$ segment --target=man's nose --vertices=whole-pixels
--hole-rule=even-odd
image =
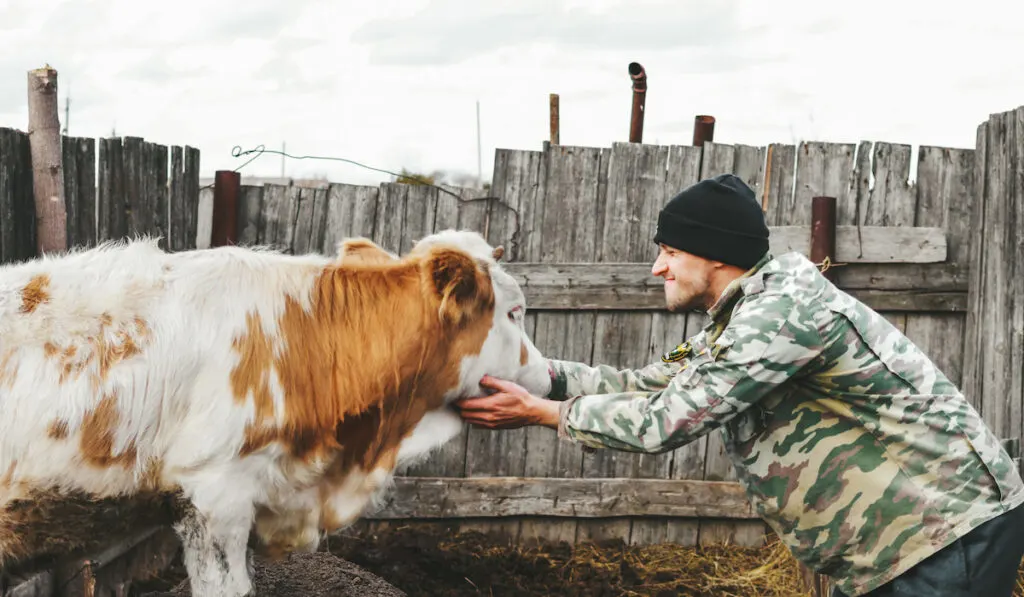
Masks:
[[[660,276],[667,271],[667,266],[660,258],[655,261],[652,267],[651,273],[655,276]]]

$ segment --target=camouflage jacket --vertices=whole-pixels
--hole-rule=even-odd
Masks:
[[[846,594],[858,595],[880,586],[985,521],[1024,502],[1024,486],[1010,457],[954,384],[916,346],[884,318],[830,283],[806,257],[793,252],[774,259],[771,255],[729,286],[710,312],[706,327],[659,362],[635,371],[552,359],[553,399],[562,400],[558,436],[592,447],[653,453],[672,450],[720,428],[726,449],[754,508],[800,560],[813,569],[832,577]]]

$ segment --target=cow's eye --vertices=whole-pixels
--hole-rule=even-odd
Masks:
[[[515,321],[517,316],[521,310],[521,307],[517,306],[508,312],[507,316],[510,321]]]

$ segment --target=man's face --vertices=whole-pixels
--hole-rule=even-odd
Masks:
[[[710,278],[713,268],[709,260],[660,244],[658,256],[652,268],[652,274],[665,278],[664,286],[667,308],[673,312],[707,308],[707,300],[710,284]]]

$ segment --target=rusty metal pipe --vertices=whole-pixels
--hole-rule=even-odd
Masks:
[[[215,172],[211,240],[210,247],[217,247],[237,244],[238,238],[238,208],[240,189],[240,173],[233,171],[220,170]]]
[[[830,281],[834,280],[834,270],[829,265],[835,262],[836,236],[836,197],[816,196],[812,198],[812,220],[810,257],[811,261],[817,264],[824,264],[823,275]]]
[[[560,145],[560,125],[559,102],[559,95],[552,92],[549,96],[549,117],[550,139],[551,145]]]
[[[628,67],[628,71],[632,82],[633,97],[629,139],[630,143],[641,143],[642,141],[645,101],[647,88],[647,80],[645,71],[642,65],[636,62],[631,62]]]
[[[708,115],[697,115],[695,118],[693,133],[693,146],[700,147],[706,142],[712,142],[714,137],[715,117]]]

